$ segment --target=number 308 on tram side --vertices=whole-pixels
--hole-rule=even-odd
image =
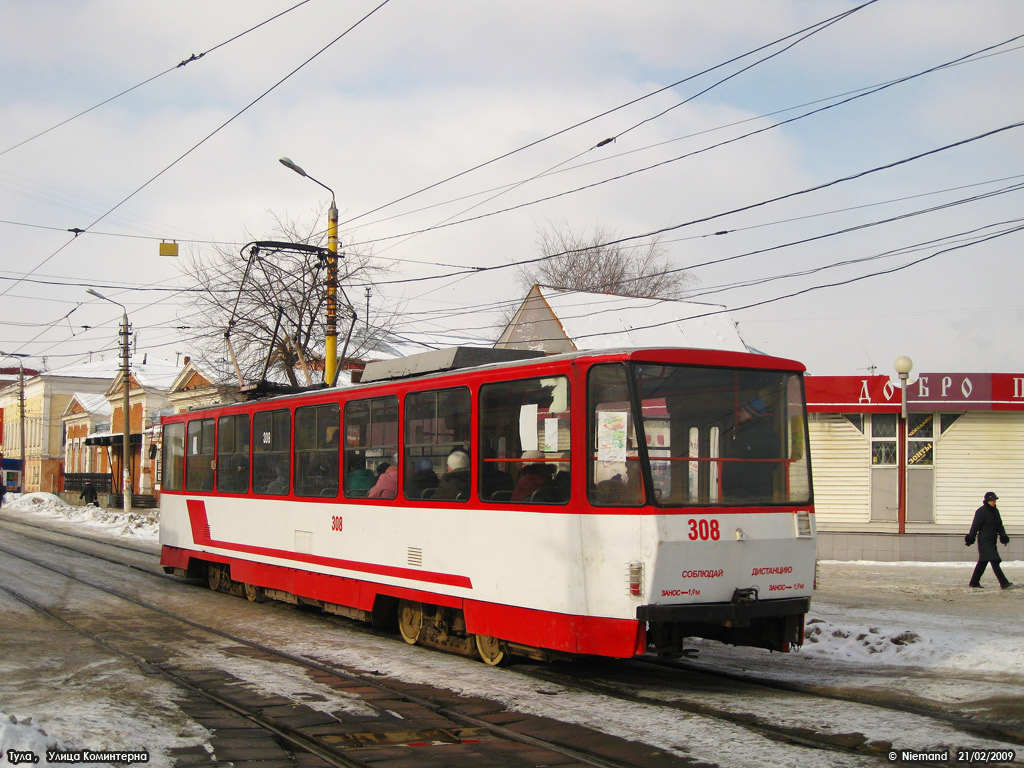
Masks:
[[[650,652],[665,656],[681,655],[686,638],[700,637],[782,651],[800,642],[814,584],[815,535],[801,364],[764,355],[692,349],[661,348],[596,351],[458,367],[458,355],[445,352],[403,359],[400,370],[375,373],[370,365],[360,385],[220,406],[164,417],[161,516],[162,562],[168,572],[208,579],[210,587],[260,600],[269,598],[318,605],[325,610],[398,629],[405,641],[439,647],[499,664],[518,654],[541,659],[583,654],[623,658]]]

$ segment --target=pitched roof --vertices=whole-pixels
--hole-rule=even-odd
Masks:
[[[110,404],[105,395],[101,393],[92,393],[74,392],[62,415],[66,417],[71,415],[84,413],[94,418],[102,418],[109,417],[111,412]]]
[[[737,351],[750,351],[743,341],[733,321],[723,305],[660,299],[643,298],[565,290],[535,285],[524,302],[541,300],[548,306],[570,342],[579,350],[625,347],[669,346]]]

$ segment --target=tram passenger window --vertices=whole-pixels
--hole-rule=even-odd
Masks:
[[[198,419],[188,422],[187,431],[186,456],[186,491],[212,491],[214,486],[214,475],[215,435],[213,419]]]
[[[405,397],[404,466],[404,494],[407,499],[450,500],[463,501],[468,500],[470,491],[470,438],[471,398],[468,388],[453,389],[411,393]]]
[[[185,423],[173,423],[164,426],[163,433],[162,490],[182,490],[184,485],[185,464],[184,460],[185,438]]]
[[[398,400],[396,395],[378,398],[348,401],[345,407],[345,457],[344,486],[346,498],[395,498],[397,494],[398,450]],[[384,477],[390,469],[393,476]]]
[[[632,419],[625,367],[619,364],[593,366],[588,377],[588,396],[590,456],[588,476],[588,497],[593,504],[600,506],[640,506],[644,499],[643,482],[635,429]]]
[[[328,498],[336,498],[338,490],[339,433],[340,406],[336,403],[296,408],[295,416],[295,494],[301,496]]]
[[[289,410],[259,411],[253,417],[253,451],[252,484],[254,493],[262,495],[288,495],[290,487],[291,422]]]
[[[563,504],[569,502],[571,486],[569,380],[563,376],[519,380],[485,385],[480,389],[479,493],[482,500],[496,502]]]
[[[250,445],[249,432],[249,417],[246,413],[221,417],[218,421],[217,444],[217,491],[228,493],[247,493],[249,486],[249,474],[250,464],[249,449]]]

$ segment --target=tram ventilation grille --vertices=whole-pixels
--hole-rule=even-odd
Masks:
[[[421,548],[415,547],[409,547],[407,555],[408,559],[408,565],[414,567],[422,567],[423,563],[423,553]]]

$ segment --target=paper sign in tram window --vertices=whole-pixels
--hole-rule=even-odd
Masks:
[[[527,404],[520,407],[520,440],[523,451],[535,451],[539,450],[538,420],[538,406],[535,404]]]

